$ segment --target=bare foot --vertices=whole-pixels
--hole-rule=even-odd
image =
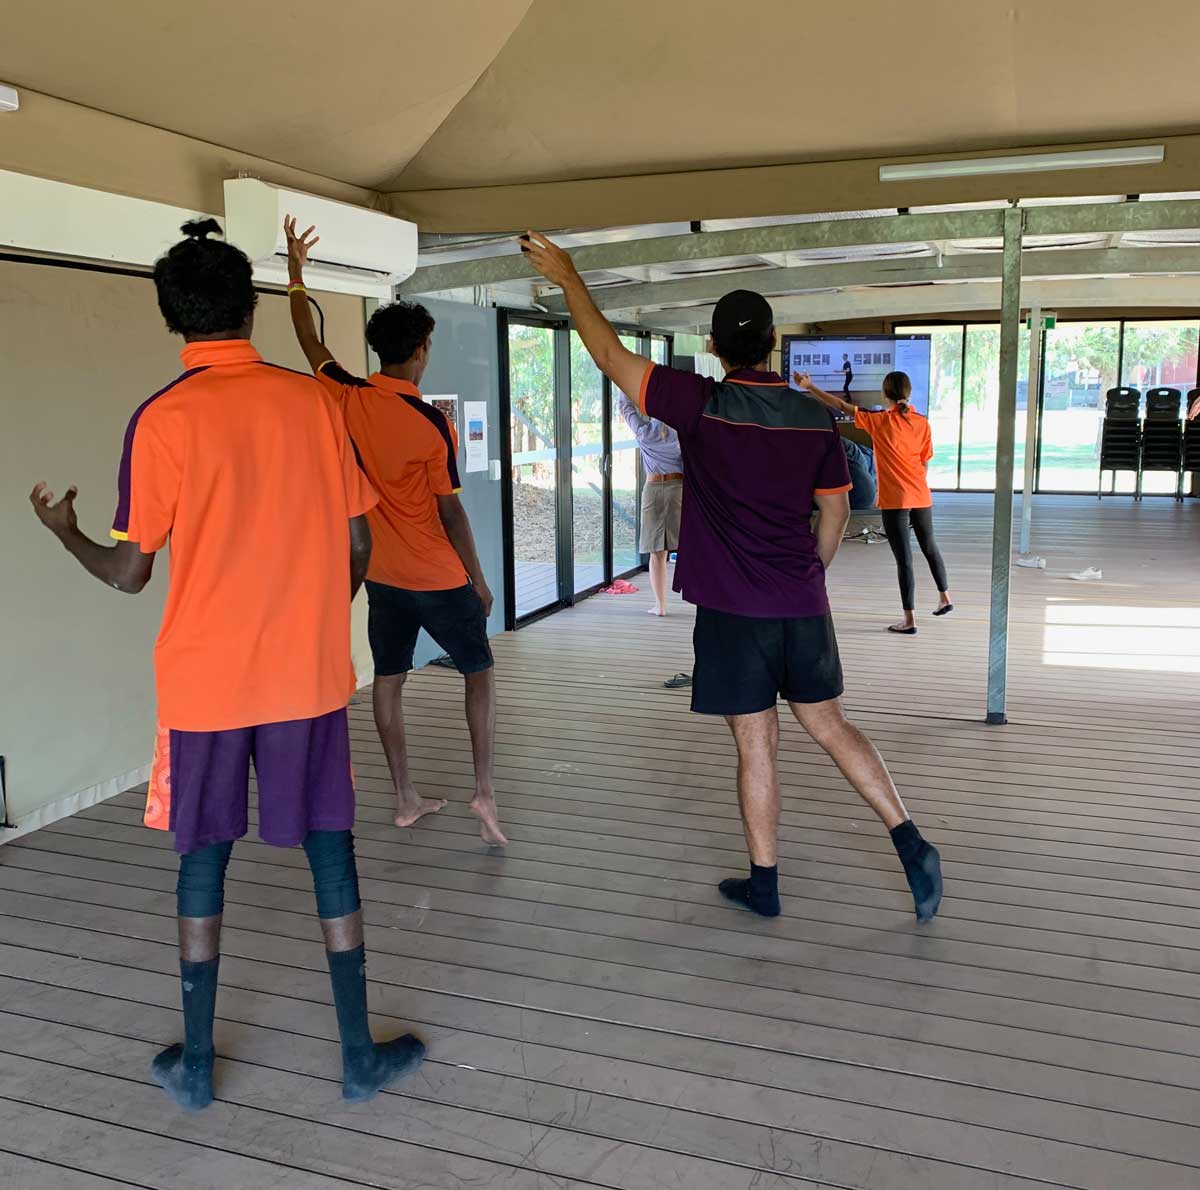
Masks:
[[[503,847],[509,842],[500,828],[494,795],[477,794],[469,804],[469,809],[480,819],[482,839],[491,846]]]
[[[654,616],[663,617],[667,615],[666,609],[661,609],[656,606],[647,609],[647,614]]]
[[[406,828],[414,826],[419,820],[428,815],[440,812],[447,804],[447,800],[441,799],[418,798],[415,808],[408,805],[396,815],[394,822],[397,827]]]

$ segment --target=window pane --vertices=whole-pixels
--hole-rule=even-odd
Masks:
[[[616,390],[614,386],[612,417],[612,472],[613,574],[618,575],[636,568],[641,561],[637,546],[638,528],[638,453],[637,444],[617,407]],[[639,352],[639,341],[635,336],[621,335],[621,341],[630,351]]]
[[[670,364],[667,341],[665,337],[659,336],[652,336],[651,341],[651,353],[650,357],[656,364],[665,365]]]
[[[512,456],[515,593],[516,613],[520,617],[555,602],[558,598],[557,579],[557,525],[554,358],[553,332],[547,328],[513,324],[509,328],[511,414],[510,429]]]
[[[1106,392],[1116,385],[1119,327],[1117,322],[1063,323],[1046,332],[1039,487],[1043,491],[1095,491],[1098,485],[1099,447]],[[1132,491],[1134,478],[1130,472],[1118,475],[1118,490]]]
[[[571,462],[573,505],[574,593],[580,593],[604,581],[603,542],[604,516],[602,462],[603,440],[603,378],[588,354],[576,331],[570,332],[571,393]]]
[[[1000,328],[998,324],[980,324],[967,326],[964,377],[961,487],[965,490],[994,490],[995,483],[997,423],[999,403]],[[1013,487],[1019,491],[1023,482],[1024,443],[1027,417],[1025,394],[1028,376],[1029,331],[1022,326],[1018,342],[1017,399]]]
[[[1197,353],[1200,323],[1195,320],[1126,322],[1122,383],[1139,389],[1144,393],[1154,387],[1170,387],[1179,389],[1184,395],[1197,384]],[[1173,472],[1149,471],[1144,474],[1143,491],[1149,493],[1174,493],[1177,481]]]
[[[1144,391],[1156,387],[1172,387],[1180,389],[1184,394],[1197,385],[1197,356],[1200,339],[1200,320],[1175,320],[1167,321],[1126,322],[1122,383]]]
[[[972,326],[967,328],[964,367],[961,484],[964,489],[990,489],[994,487],[995,473],[995,446],[997,422],[999,349],[1000,331],[998,326]]]
[[[931,487],[953,489],[957,483],[958,443],[961,391],[963,326],[905,326],[897,330],[905,334],[928,334],[931,338],[931,365],[929,417],[934,449],[934,459],[929,463],[928,476]]]

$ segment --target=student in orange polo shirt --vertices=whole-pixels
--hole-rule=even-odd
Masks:
[[[909,533],[910,527],[929,566],[939,593],[939,604],[932,614],[939,617],[953,611],[945,565],[934,537],[931,493],[927,480],[927,466],[933,455],[929,421],[910,408],[911,383],[907,373],[895,371],[886,374],[881,390],[890,407],[884,411],[868,411],[819,389],[807,374],[795,373],[792,380],[801,388],[826,405],[853,417],[855,426],[870,434],[874,445],[878,487],[877,505],[881,511],[884,529],[896,561],[904,618],[887,630],[902,635],[916,635],[915,578]]]
[[[469,807],[480,821],[482,838],[491,846],[507,843],[499,824],[494,785],[496,701],[493,662],[486,628],[494,600],[480,565],[469,521],[460,499],[457,432],[441,412],[423,401],[418,386],[429,361],[434,320],[423,306],[399,302],[377,308],[367,325],[367,341],[382,363],[380,371],[363,380],[342,369],[317,335],[302,277],[309,250],[317,241],[313,227],[297,236],[294,217],[284,220],[289,252],[291,314],[298,341],[317,377],[341,407],[360,463],[381,499],[369,517],[375,547],[366,581],[369,603],[369,637],[374,662],[373,709],[396,791],[396,826],[409,827],[447,805],[444,800],[421,797],[409,773],[402,699],[420,629],[425,629],[465,677],[467,718],[473,751],[476,790]]]
[[[247,833],[250,763],[257,776],[259,835],[268,844],[305,847],[313,875],[341,1036],[345,1098],[363,1100],[419,1065],[425,1048],[413,1035],[376,1045],[369,1032],[361,914],[352,838],[354,805],[346,706],[355,684],[350,655],[350,603],[366,572],[372,544],[365,514],[379,499],[356,464],[344,425],[334,405],[308,376],[266,363],[249,342],[256,299],[250,263],[237,248],[205,237],[220,226],[207,220],[184,225],[185,236],[154,267],[159,306],[169,330],[184,337],[183,373],[137,408],[126,430],[111,548],[90,539],[77,526],[72,487],[58,503],[40,482],[30,495],[36,514],[87,571],[115,590],[137,594],[150,579],[155,553],[170,541],[170,581],[155,653],[159,729],[146,812],[147,825],[171,830],[181,858],[177,894],[185,1041],[155,1058],[151,1074],[183,1108],[202,1109],[213,1100],[213,1033],[225,873],[234,840]]]

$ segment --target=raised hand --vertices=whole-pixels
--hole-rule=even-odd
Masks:
[[[533,268],[553,284],[563,287],[578,272],[569,253],[554,244],[541,233],[530,231],[517,239],[522,251]]]
[[[74,506],[74,501],[77,495],[77,488],[72,485],[58,502],[54,503],[54,494],[48,490],[45,482],[38,482],[30,494],[30,500],[36,514],[43,525],[61,539],[77,529],[77,519]]]
[[[811,387],[811,380],[809,374],[795,371],[792,378],[797,387],[806,391]]]
[[[1196,420],[1200,415],[1200,396],[1197,396],[1188,413],[1188,420]]]
[[[289,275],[292,280],[300,279],[304,266],[308,263],[309,252],[319,241],[319,236],[314,235],[315,225],[310,227],[301,234],[297,234],[295,216],[287,215],[284,221],[284,228],[288,251]]]

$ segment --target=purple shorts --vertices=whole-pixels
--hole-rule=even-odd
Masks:
[[[258,786],[259,837],[266,843],[279,846],[298,846],[310,830],[339,831],[353,828],[355,804],[346,709],[342,708],[319,717],[213,732],[193,732],[159,728],[144,820],[147,826],[174,831],[174,849],[182,855],[214,843],[233,841],[247,834],[250,766],[252,760]]]

